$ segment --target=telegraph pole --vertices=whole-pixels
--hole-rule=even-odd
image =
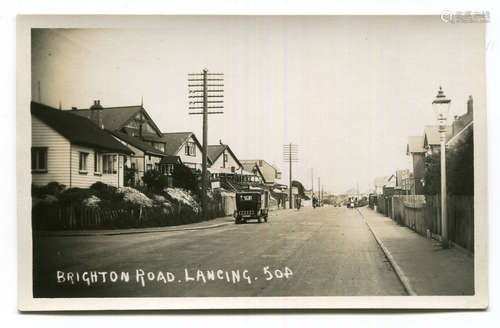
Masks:
[[[318,177],[318,197],[320,205],[321,203],[321,196],[320,189],[321,191],[320,177]]]
[[[291,209],[293,208],[292,195],[292,162],[298,162],[298,146],[294,144],[290,143],[288,145],[284,145],[283,148],[283,152],[284,160],[285,162],[289,162],[289,208]]]
[[[224,100],[208,100],[208,98],[223,98],[223,89],[209,89],[209,87],[223,87],[223,83],[218,83],[213,81],[224,81],[222,77],[217,78],[217,76],[223,76],[223,73],[208,73],[208,69],[203,69],[202,73],[194,73],[188,74],[188,80],[189,94],[188,98],[190,98],[189,105],[189,109],[197,111],[189,112],[190,115],[203,115],[203,128],[202,171],[202,189],[201,193],[202,207],[202,216],[205,220],[207,217],[207,160],[208,114],[223,114],[223,111],[209,111],[209,109],[222,109],[223,105],[210,105],[213,104],[222,104]],[[190,83],[194,81],[194,85]]]
[[[311,197],[314,195],[314,179],[313,172],[313,168],[311,168],[311,194],[312,192]]]

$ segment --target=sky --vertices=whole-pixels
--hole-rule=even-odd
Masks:
[[[411,135],[422,135],[424,126],[437,123],[431,105],[440,85],[452,102],[450,117],[465,113],[468,95],[474,96],[474,111],[485,111],[484,24],[445,24],[436,16],[167,16],[138,28],[100,29],[36,29],[32,31],[31,99],[53,106],[88,108],[98,98],[104,107],[139,105],[142,98],[144,107],[163,132],[193,131],[201,141],[202,123],[200,115],[188,115],[188,73],[196,73],[206,68],[211,72],[224,73],[224,115],[209,115],[208,144],[227,143],[239,159],[264,159],[283,171],[283,184],[288,182],[288,163],[283,162],[283,144],[293,143],[298,145],[299,161],[293,165],[292,178],[311,188],[311,169],[316,190],[319,176],[325,192],[343,193],[359,184],[360,191],[368,190],[377,176],[390,176],[397,169],[409,168],[409,159],[406,155],[407,138]]]

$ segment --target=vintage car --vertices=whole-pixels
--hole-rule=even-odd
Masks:
[[[260,224],[263,219],[266,223],[268,219],[269,199],[269,192],[264,190],[248,190],[250,191],[238,192],[236,194],[236,209],[234,212],[235,224],[246,223],[250,219],[257,219]]]

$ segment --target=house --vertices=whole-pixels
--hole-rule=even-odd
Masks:
[[[465,114],[458,116],[458,115],[454,117],[454,119],[452,123],[452,138],[454,138],[457,134],[461,133],[464,129],[469,128],[469,127],[473,122],[473,100],[472,96],[469,96],[469,98],[467,102],[467,110]]]
[[[219,173],[233,174],[242,173],[243,167],[239,160],[228,145],[220,143],[219,145],[208,145],[207,150],[207,156],[210,160],[211,164],[210,167],[218,169]]]
[[[424,148],[424,144],[425,136],[409,136],[408,141],[406,155],[410,157],[411,163],[411,168],[409,186],[411,194],[416,195],[423,194],[423,186],[425,174],[425,163],[426,149]]]
[[[257,165],[259,169],[262,173],[264,177],[264,181],[266,184],[273,185],[278,181],[275,180],[280,180],[281,178],[281,172],[274,166],[261,159],[262,160],[241,160],[242,165],[251,164],[249,165],[255,164]]]
[[[460,116],[455,116],[454,120],[452,124],[452,131],[453,133],[451,137],[447,142],[447,147],[453,147],[459,143],[460,141],[465,139],[469,134],[473,133],[473,100],[471,95],[467,102],[467,112]]]
[[[427,156],[434,154],[439,154],[440,152],[441,137],[440,136],[439,125],[430,125],[424,127],[424,141],[423,146],[426,152]],[[453,136],[452,126],[445,126],[445,137],[447,141]]]
[[[95,100],[93,105],[88,109],[82,109],[72,108],[69,113],[88,119],[101,128],[110,132],[118,140],[134,152],[127,162],[125,163],[126,167],[136,170],[135,182],[140,182],[146,171],[154,169],[159,169],[159,164],[162,158],[165,155],[166,143],[160,140],[162,134],[158,127],[144,108],[142,104],[137,106],[103,107],[100,100]]]
[[[160,136],[155,136],[151,135],[144,137],[148,142],[165,143],[165,156],[177,156],[183,164],[193,169],[198,170],[202,170],[202,147],[200,143],[193,132],[174,132],[170,133],[161,133]],[[207,166],[211,165],[210,159],[207,160]]]
[[[384,186],[388,183],[389,178],[385,176],[378,176],[380,177],[376,177],[374,181],[375,192],[378,196],[379,195],[383,194],[383,190]],[[357,190],[353,189],[346,192],[347,195],[355,194]]]
[[[133,151],[133,153],[125,164],[129,168],[135,170],[135,174],[134,183],[140,183],[145,172],[152,170],[167,170],[161,167],[161,162],[164,156],[165,158],[165,153],[159,150],[146,141],[134,136],[118,131],[113,131],[112,134],[117,140]]]
[[[242,163],[243,171],[243,172],[247,172],[251,173],[252,177],[251,178],[253,182],[255,182],[264,183],[265,179],[265,178],[262,172],[259,167],[256,163]]]
[[[404,194],[409,194],[411,191],[411,178],[410,171],[409,169],[406,169],[402,170],[396,170],[396,188],[400,190]]]
[[[118,141],[108,132],[84,117],[76,116],[66,111],[60,110],[35,102],[31,102],[31,114],[32,136],[31,159],[32,183],[36,185],[45,185],[53,181],[63,184],[70,188],[75,187],[86,188],[98,181],[118,187],[123,186],[124,182],[124,165],[128,156],[133,153],[130,149]]]

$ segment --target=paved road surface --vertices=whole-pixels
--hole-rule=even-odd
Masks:
[[[351,296],[378,295],[406,295],[403,287],[357,210],[342,208],[327,207],[318,209],[284,210],[272,213],[268,223],[232,224],[213,229],[110,236],[35,237],[34,297],[86,297],[105,296],[109,297],[162,296]]]

